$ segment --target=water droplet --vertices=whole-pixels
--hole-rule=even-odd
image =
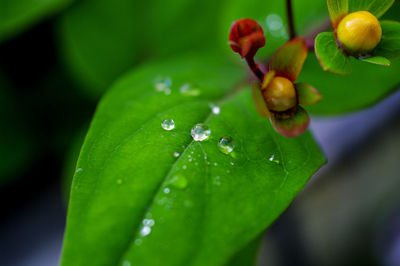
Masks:
[[[212,106],[212,110],[213,114],[217,114],[216,115],[220,114],[220,107],[216,106]]]
[[[161,124],[161,125],[163,129],[168,131],[173,129],[175,128],[175,124],[174,120],[170,119],[168,119],[164,120]]]
[[[121,184],[123,183],[122,179],[117,179],[116,183],[120,185]]]
[[[75,173],[78,173],[83,171],[83,169],[81,168],[77,168]]]
[[[216,162],[214,162],[214,166],[217,166],[219,164]]]
[[[225,136],[221,138],[218,143],[218,147],[221,152],[225,154],[228,154],[232,152],[235,146],[235,144],[231,136]]]
[[[122,266],[131,266],[131,265],[130,261],[125,260],[122,262]]]
[[[140,235],[144,237],[150,234],[151,232],[151,227],[149,226],[143,226],[141,230],[140,231]]]
[[[188,183],[187,179],[184,176],[180,175],[175,175],[170,179],[169,184],[174,187],[179,189],[183,189],[187,187]]]
[[[140,231],[140,235],[143,237],[144,237],[150,234],[152,229],[151,228],[155,223],[153,219],[143,219],[142,224],[143,222],[143,226]]]
[[[171,88],[172,82],[171,78],[167,77],[165,78],[161,77],[157,77],[154,83],[154,88],[155,86],[156,91],[160,92],[164,92],[167,95],[171,94]]]
[[[182,168],[183,169],[185,170],[187,167],[186,165],[183,165]]]
[[[196,141],[203,141],[209,138],[211,131],[209,127],[207,125],[203,124],[196,124],[191,130],[191,134],[192,138]]]
[[[175,152],[173,155],[175,156],[173,157],[177,157],[176,158],[180,156],[180,153],[179,152]]]
[[[272,163],[279,164],[280,163],[279,159],[276,158],[275,155],[271,155],[269,159],[269,161],[274,162]]]
[[[135,239],[134,244],[139,246],[140,245],[142,244],[142,239],[138,238],[139,239]]]
[[[165,187],[163,191],[165,194],[169,194],[170,193],[170,189],[167,187],[166,188]]]
[[[192,158],[189,158],[188,161],[191,162],[192,162]]]
[[[198,166],[198,162],[195,162],[195,165]]]
[[[192,86],[191,84],[187,83],[185,84],[183,84],[180,88],[180,92],[185,95],[190,96],[196,96],[200,95],[200,90],[197,89]]]
[[[234,162],[230,162],[231,165],[234,165]]]

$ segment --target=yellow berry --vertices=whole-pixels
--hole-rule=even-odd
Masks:
[[[267,105],[268,109],[274,111],[279,112],[286,111],[292,108],[296,105],[296,92],[294,88],[293,83],[289,80],[285,78],[281,77],[274,77],[270,83],[268,84],[267,88],[263,90],[263,95]]]
[[[341,20],[337,29],[337,36],[339,40],[343,46],[345,50],[351,53],[356,53],[360,54],[370,52],[377,46],[381,39],[382,34],[382,30],[379,22],[376,17],[367,11],[359,11],[350,14],[346,16]]]

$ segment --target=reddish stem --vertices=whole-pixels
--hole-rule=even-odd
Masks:
[[[287,15],[289,30],[289,35],[290,39],[292,39],[296,37],[296,33],[294,23],[294,19],[292,7],[292,1],[290,0],[286,0],[286,7]]]
[[[250,69],[262,84],[264,78],[264,74],[265,75],[261,70],[257,64],[255,62],[253,57],[249,58],[250,57],[246,57],[246,61]]]

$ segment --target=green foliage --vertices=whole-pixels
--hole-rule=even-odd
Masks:
[[[346,113],[357,111],[368,107],[383,99],[397,89],[399,85],[400,61],[393,61],[390,67],[384,67],[377,65],[371,64],[351,58],[351,63],[353,67],[353,72],[347,76],[343,76],[333,75],[322,70],[315,56],[309,55],[305,63],[298,80],[308,82],[316,87],[323,96],[322,101],[315,105],[305,108],[313,114],[320,115],[330,115]]]
[[[44,1],[36,0],[2,0],[0,3],[0,42],[12,37],[22,31],[34,25],[43,19],[59,11],[69,5],[73,0],[48,0]]]
[[[370,63],[377,64],[377,65],[390,66],[390,62],[387,58],[380,56],[376,56],[372,57],[368,57],[360,60]]]
[[[256,239],[287,207],[309,178],[326,161],[308,131],[298,138],[288,139],[276,133],[267,120],[257,114],[251,99],[249,86],[238,86],[238,82],[243,79],[242,70],[231,67],[226,62],[200,55],[157,64],[150,64],[130,73],[116,83],[100,104],[82,149],[72,187],[62,261],[62,265],[114,265],[121,263],[136,265],[222,265],[228,262],[234,254]],[[189,131],[197,123],[206,123],[211,129],[211,138],[202,142],[194,142]],[[236,143],[232,154],[224,154],[216,147],[221,136],[231,136]],[[161,91],[155,91],[154,82],[159,76],[172,80],[171,94],[165,94],[168,83],[157,86]],[[176,125],[172,131],[163,130],[160,125],[165,118],[173,118]],[[190,83],[189,89],[198,90],[197,94],[180,93],[180,87]],[[221,111],[218,115],[211,112],[210,104],[218,105]],[[175,151],[181,153],[177,159],[174,155]]]
[[[338,46],[333,32],[325,32],[318,34],[318,35],[315,41],[315,51],[320,63],[322,68],[326,71],[336,74],[347,75],[351,73],[352,69],[350,61],[350,57],[346,56],[343,52]]]
[[[384,57],[390,59],[400,59],[400,23],[393,21],[381,21],[382,35],[382,39],[381,41],[374,51],[374,55]]]
[[[378,18],[382,16],[393,4],[396,0],[348,0],[349,10],[349,12],[362,11],[368,11],[374,15]]]
[[[216,2],[211,0],[199,1],[170,1],[158,0],[145,3],[139,1],[121,0],[117,3],[106,0],[82,0],[67,11],[59,21],[59,42],[61,46],[60,53],[66,64],[68,70],[82,88],[85,94],[94,99],[98,99],[116,78],[131,67],[145,59],[170,57],[185,50],[205,50],[217,46],[215,25],[222,7],[223,1]],[[197,15],[199,14],[207,14],[207,18]]]
[[[339,22],[348,12],[349,7],[348,0],[327,0],[327,4],[329,12],[330,17],[334,28],[338,25]]]

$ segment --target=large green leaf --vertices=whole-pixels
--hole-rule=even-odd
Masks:
[[[364,11],[368,11],[375,15],[375,16],[379,18],[380,17],[392,6],[395,1],[396,0],[348,0],[349,2],[349,12]]]
[[[250,86],[240,87],[238,82],[243,78],[242,71],[214,58],[208,59],[202,55],[146,66],[128,74],[117,82],[101,102],[82,148],[72,186],[62,260],[62,265],[218,265],[226,263],[239,251],[255,239],[284,211],[312,174],[324,163],[325,159],[309,132],[292,139],[285,138],[274,131],[268,120],[258,115],[252,102]],[[193,141],[190,132],[196,123],[205,123],[211,128],[211,138],[202,142]],[[233,152],[228,155],[218,149],[217,144],[222,136],[230,136],[236,142]],[[162,129],[161,121],[171,117],[175,122],[175,129],[168,131]],[[212,111],[213,104],[219,107],[220,112]],[[186,93],[195,89],[198,93]]]
[[[321,66],[325,71],[341,75],[347,75],[351,73],[352,69],[350,61],[350,57],[344,54],[344,53],[338,46],[333,32],[325,32],[318,34],[318,35],[315,41],[315,52],[317,56]]]
[[[329,13],[333,27],[336,28],[343,17],[348,14],[349,5],[348,0],[327,0],[327,4],[329,12]]]
[[[48,0],[44,1],[40,0],[0,0],[0,42],[15,35],[20,32],[27,28],[28,28],[37,23],[42,19],[50,15],[55,13],[70,4],[73,0]]]
[[[305,63],[302,71],[299,77],[299,80],[307,82],[313,85],[324,96],[321,102],[312,106],[306,106],[311,113],[321,115],[328,115],[352,112],[366,108],[374,104],[383,99],[399,87],[400,83],[400,61],[393,61],[390,67],[371,64],[352,58],[351,62],[353,70],[351,74],[347,76],[343,76],[333,75],[322,70],[315,56],[316,55],[309,55]]]

